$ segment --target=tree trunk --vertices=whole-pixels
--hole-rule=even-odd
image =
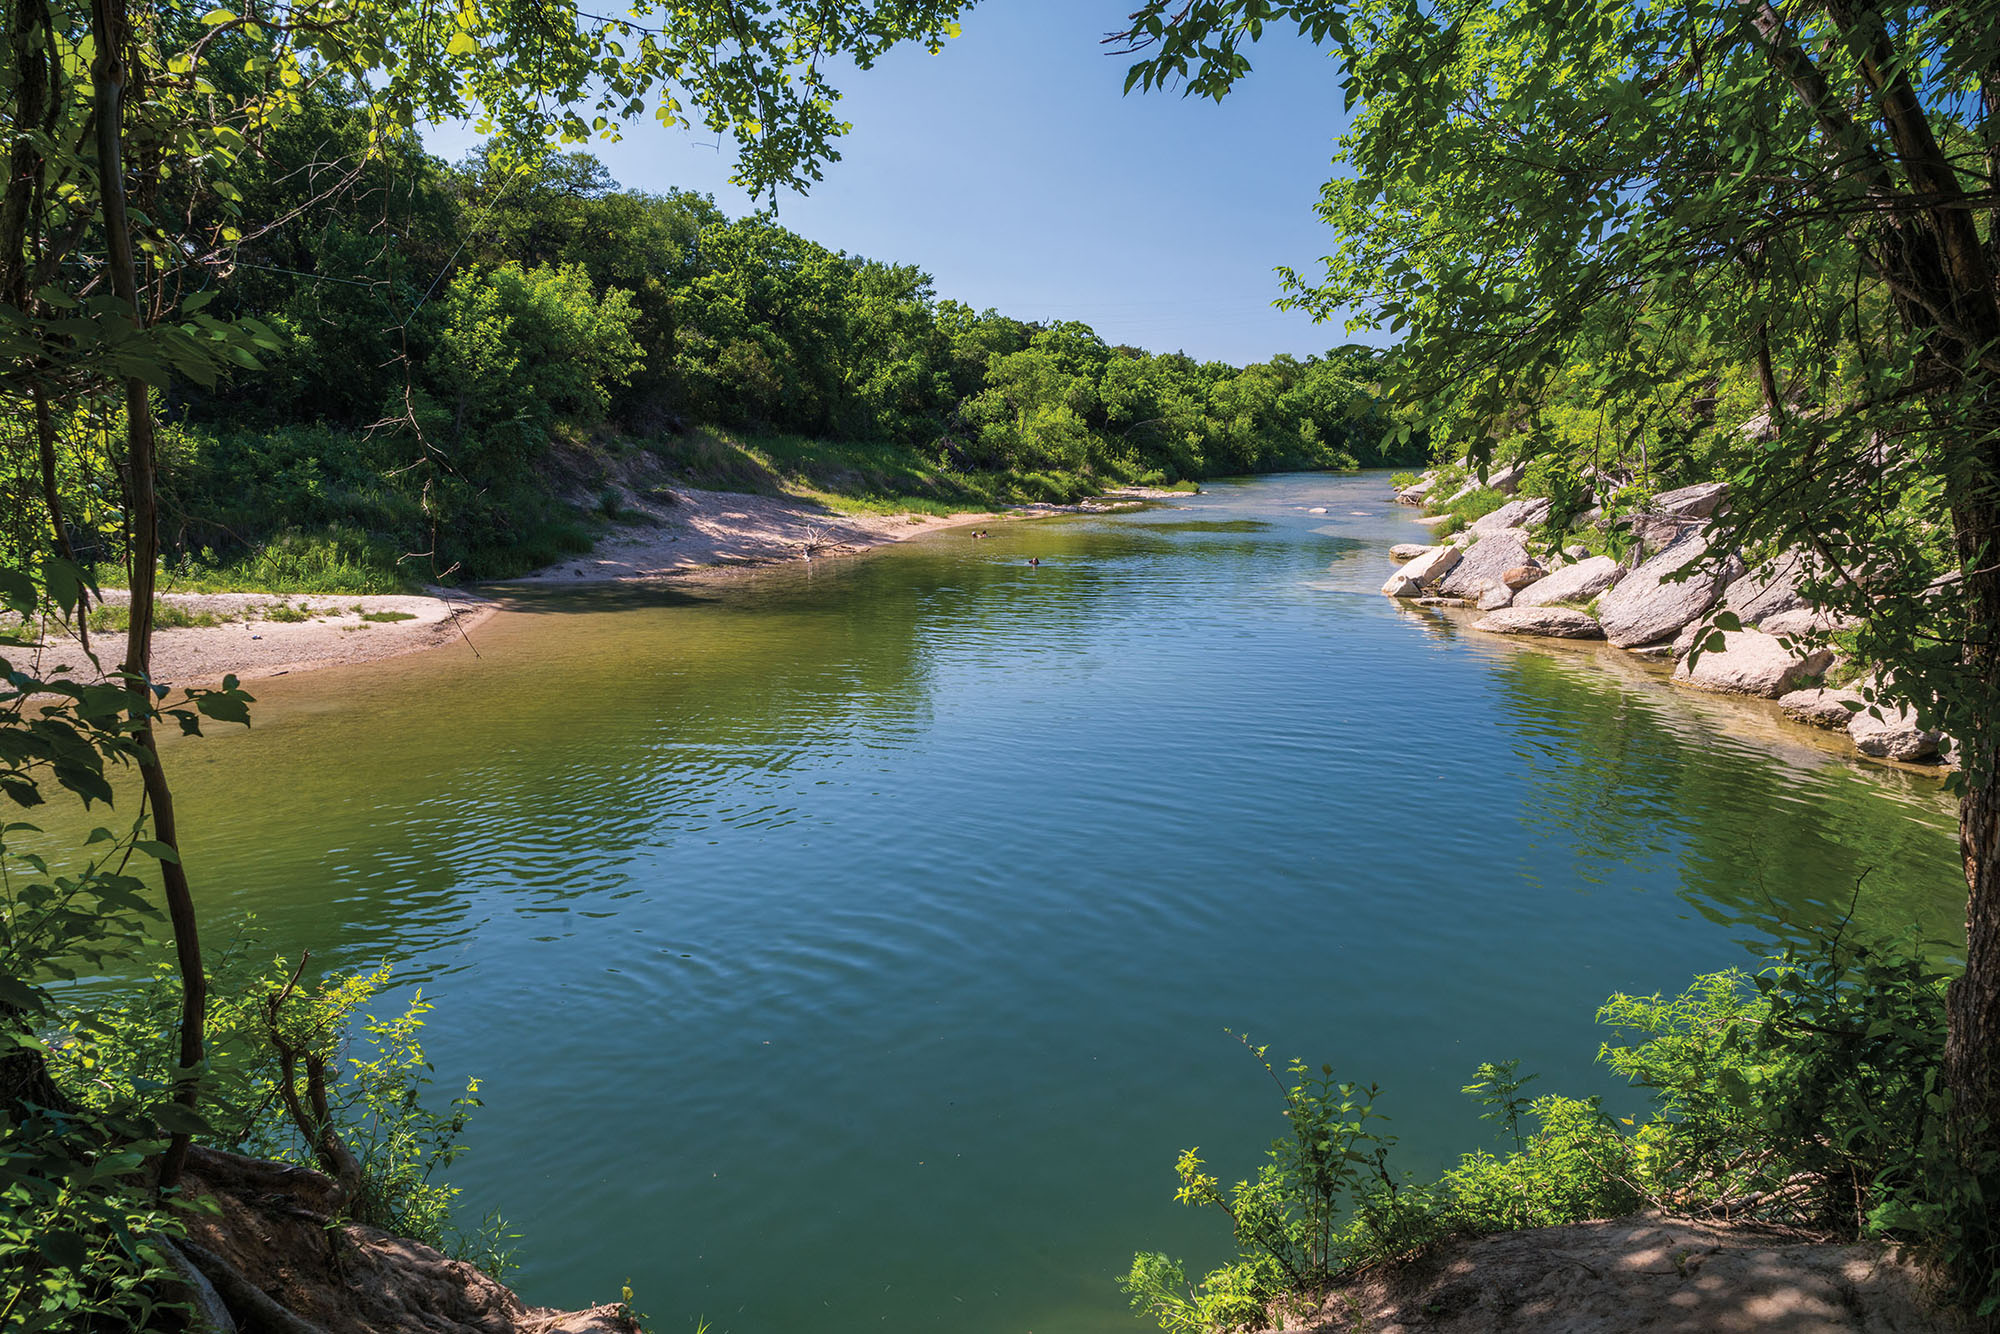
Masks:
[[[1959,729],[1960,762],[1966,783],[1960,806],[1960,845],[1968,888],[1966,968],[1951,987],[1944,1079],[1954,1097],[1955,1119],[1962,1132],[1984,1124],[1986,1144],[2000,1139],[2000,719],[1991,703],[2000,690],[2000,571],[1994,568],[2000,545],[2000,426],[1967,445],[1978,461],[1953,479],[1951,505],[1962,567],[1968,570],[1967,671],[1982,693]]]
[[[191,892],[180,854],[172,793],[159,760],[153,722],[155,701],[151,691],[150,659],[158,546],[155,432],[146,382],[133,377],[125,382],[128,446],[128,479],[131,527],[130,616],[125,672],[142,782],[153,813],[154,839],[171,851],[159,861],[182,988],[176,1099],[191,1111],[197,1103],[204,1052],[206,985]],[[117,297],[130,307],[135,324],[145,325],[125,197],[122,127],[127,13],[124,0],[92,0],[92,26],[96,49],[93,65],[99,182],[110,272]],[[161,1162],[160,1185],[175,1185],[183,1170],[190,1141],[187,1133],[175,1133]]]

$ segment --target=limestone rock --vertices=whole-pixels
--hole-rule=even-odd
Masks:
[[[1799,587],[1799,580],[1806,571],[1805,558],[1801,553],[1787,552],[1759,564],[1729,586],[1723,604],[1724,608],[1735,613],[1745,626],[1760,626],[1768,617],[1809,606]]]
[[[1510,605],[1513,599],[1513,591],[1502,582],[1488,588],[1480,596],[1476,604],[1479,610],[1488,611],[1504,608]]]
[[[1427,549],[1419,556],[1409,561],[1386,581],[1382,590],[1384,594],[1394,597],[1412,597],[1461,563],[1461,552],[1450,545]]]
[[[1817,610],[1809,607],[1801,607],[1764,617],[1757,627],[1768,634],[1789,636],[1801,639],[1822,638],[1836,631],[1851,628],[1854,622],[1835,613]]]
[[[1439,585],[1438,591],[1446,595],[1476,600],[1493,586],[1504,587],[1503,576],[1506,570],[1525,564],[1529,558],[1526,543],[1528,536],[1524,530],[1502,529],[1480,535],[1479,539],[1463,550],[1462,558]]]
[[[1728,482],[1705,482],[1657,494],[1653,499],[1651,508],[1659,514],[1684,518],[1708,518],[1726,501],[1729,491]]]
[[[1470,524],[1470,530],[1482,535],[1508,528],[1523,528],[1545,521],[1553,504],[1546,498],[1528,498],[1511,501]]]
[[[1880,701],[1853,714],[1847,726],[1849,737],[1861,753],[1875,757],[1908,762],[1920,761],[1937,755],[1941,738],[1938,732],[1920,728],[1914,710]],[[1883,716],[1877,719],[1870,712],[1871,707]]]
[[[1713,567],[1706,538],[1700,534],[1693,534],[1645,562],[1599,598],[1598,615],[1608,640],[1619,647],[1634,647],[1667,639],[1707,611],[1716,601],[1725,583],[1725,571]]]
[[[1413,560],[1430,552],[1433,548],[1430,544],[1400,543],[1391,547],[1389,554],[1392,558],[1402,562]]]
[[[1703,525],[1701,520],[1651,513],[1640,513],[1626,516],[1618,520],[1618,525],[1629,531],[1636,540],[1633,555],[1636,564],[1673,546],[1701,529]]]
[[[1427,526],[1436,526],[1446,522],[1453,516],[1446,514],[1422,516],[1413,519],[1416,523]]]
[[[1554,570],[1517,594],[1516,605],[1542,606],[1560,602],[1586,601],[1601,594],[1615,585],[1625,574],[1624,568],[1610,556],[1593,556]]]
[[[1538,563],[1532,561],[1510,568],[1502,573],[1502,581],[1509,590],[1517,592],[1528,587],[1542,578],[1546,573]]]
[[[1428,596],[1415,599],[1417,605],[1426,607],[1443,608],[1461,608],[1468,605],[1464,598],[1441,596]]]
[[[1509,495],[1514,494],[1525,476],[1526,464],[1517,462],[1492,471],[1489,475],[1486,484],[1489,488]]]
[[[1741,694],[1775,699],[1794,690],[1803,679],[1819,675],[1832,662],[1831,650],[1820,649],[1798,655],[1774,636],[1755,630],[1721,632],[1724,643],[1722,650],[1706,650],[1678,662],[1673,674],[1673,682],[1720,693]]]
[[[1830,730],[1846,730],[1860,709],[1866,707],[1861,695],[1855,691],[1824,688],[1815,688],[1790,692],[1779,697],[1778,704],[1786,716],[1797,722]],[[1859,707],[1849,708],[1850,703]]]
[[[1473,628],[1499,634],[1516,634],[1555,638],[1598,639],[1603,637],[1603,630],[1597,621],[1584,613],[1567,608],[1512,606],[1492,613],[1474,624]]]

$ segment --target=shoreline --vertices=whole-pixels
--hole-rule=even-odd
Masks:
[[[644,517],[604,536],[592,550],[519,578],[409,594],[160,593],[157,602],[211,623],[155,630],[152,674],[160,682],[181,688],[218,685],[226,675],[245,683],[329,668],[381,662],[461,644],[477,652],[471,633],[505,606],[506,588],[595,584],[664,585],[740,574],[796,561],[854,557],[919,536],[956,528],[1066,514],[1099,514],[1133,510],[1187,493],[1131,486],[1072,505],[1032,504],[1003,511],[950,514],[841,514],[803,499],[679,488],[668,501],[649,499],[631,507]],[[27,658],[31,671],[79,661],[83,646],[66,634],[10,650]],[[91,636],[91,648],[107,673],[124,652],[123,630],[99,630]],[[103,603],[116,606],[130,601],[126,589],[106,589]]]

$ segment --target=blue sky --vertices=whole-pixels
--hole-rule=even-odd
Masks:
[[[1343,122],[1335,63],[1294,37],[1274,36],[1253,52],[1257,71],[1220,105],[1167,92],[1120,95],[1127,63],[1099,43],[1133,8],[1129,0],[986,0],[965,18],[962,35],[935,57],[915,48],[894,52],[869,71],[845,76],[840,113],[854,128],[811,195],[780,197],[780,221],[824,246],[918,266],[933,274],[940,295],[1028,319],[1083,319],[1109,340],[1242,364],[1285,352],[1303,356],[1351,340],[1342,327],[1271,309],[1280,263],[1314,272],[1331,239],[1312,211]],[[750,211],[754,203],[728,183],[731,149],[698,132],[671,132],[651,123],[631,127],[625,140],[592,146],[623,185],[656,191],[676,186],[712,193],[732,215]],[[431,136],[433,149],[455,159],[472,140],[458,130]]]

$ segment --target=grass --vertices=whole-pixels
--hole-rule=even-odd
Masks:
[[[213,627],[225,623],[233,618],[206,611],[192,611],[169,602],[155,602],[154,625],[158,630]],[[122,604],[99,604],[91,609],[86,621],[92,631],[121,632],[130,628],[130,608]]]
[[[392,611],[361,612],[361,620],[365,622],[382,623],[396,622],[416,619],[415,613]]]

